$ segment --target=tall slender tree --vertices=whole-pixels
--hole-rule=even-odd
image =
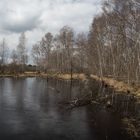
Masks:
[[[22,67],[21,71],[23,72],[24,71],[24,67],[26,63],[27,64],[28,57],[26,47],[26,40],[25,33],[21,33],[20,37],[19,38],[19,43],[17,47],[18,62],[21,66]]]

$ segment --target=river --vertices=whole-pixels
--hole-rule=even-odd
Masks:
[[[113,111],[108,111],[104,106],[96,105],[89,105],[81,107],[77,107],[72,109],[68,109],[68,106],[65,102],[80,96],[81,92],[81,88],[79,82],[75,81],[71,87],[71,83],[67,81],[55,80],[49,80],[41,78],[0,78],[0,139],[3,140],[65,140],[126,140],[133,139],[123,131],[122,126],[122,118],[120,114]]]

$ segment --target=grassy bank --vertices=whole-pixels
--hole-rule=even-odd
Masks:
[[[122,92],[129,94],[133,94],[135,96],[140,99],[140,86],[135,86],[129,85],[126,83],[122,81],[119,81],[115,80],[112,78],[103,77],[101,78],[95,75],[91,75],[91,78],[97,81],[102,82],[103,82],[109,86],[113,88],[114,88],[115,91]],[[71,75],[69,74],[56,74],[52,75],[49,76],[51,76],[58,79],[69,80],[71,79]],[[86,78],[85,74],[73,74],[72,78],[75,79],[84,80],[82,81],[86,80]]]
[[[91,76],[92,78],[98,81],[104,81],[104,83],[105,83],[111,87],[113,87],[115,91],[122,92],[129,94],[132,94],[138,98],[139,98],[140,101],[140,86],[137,86],[133,85],[135,86],[129,85],[126,83],[122,81],[118,81],[113,79],[114,78],[109,78],[105,77],[99,78],[98,76],[92,75]]]

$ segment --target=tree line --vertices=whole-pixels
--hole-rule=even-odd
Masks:
[[[46,33],[39,42],[33,45],[32,50],[32,58],[36,66],[36,70],[45,72],[66,73],[84,73],[91,73],[96,75],[102,78],[108,76],[113,77],[117,79],[125,80],[129,83],[140,83],[140,0],[104,0],[102,7],[102,13],[94,18],[88,33],[76,33],[71,27],[67,26],[62,27],[59,32],[55,36],[51,33]],[[12,64],[19,64],[22,72],[27,61],[27,55],[25,45],[25,38],[23,33],[19,40],[19,44],[16,50],[12,52]],[[2,66],[5,60],[4,56],[7,55],[1,51],[0,52],[0,66]],[[0,50],[3,50],[4,50],[5,42],[3,39]]]
[[[17,49],[12,50],[11,54],[10,51],[6,42],[5,39],[3,39],[0,45],[0,73],[12,73],[23,72],[25,71],[25,67],[27,63],[28,59],[27,51],[26,46],[26,40],[25,33],[21,33],[20,37],[19,38],[19,42],[16,48]]]

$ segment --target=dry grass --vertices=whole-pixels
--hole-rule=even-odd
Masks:
[[[113,79],[114,78],[107,78],[105,77],[101,78],[95,75],[91,75],[91,79],[92,78],[98,81],[105,81],[103,82],[110,86],[114,88],[115,90],[115,91],[128,93],[129,90],[130,94],[133,94],[139,98],[140,98],[140,87],[137,87],[131,86],[122,81],[118,81]],[[56,74],[55,77],[59,79],[69,80],[71,79],[71,75],[69,74]],[[76,73],[72,75],[72,78],[75,79],[85,80],[86,78],[86,76],[82,73],[80,74]]]
[[[108,85],[112,87],[117,91],[122,92],[126,92],[126,94],[129,90],[130,94],[133,94],[139,98],[140,98],[140,87],[137,87],[131,86],[121,81],[114,80],[113,78],[105,78],[107,77],[100,78],[94,75],[91,75],[92,78],[99,81],[103,81]]]
[[[58,77],[57,78],[66,80],[70,80],[71,79],[71,75],[69,74],[59,74],[54,76]],[[74,73],[76,74],[72,74],[72,79],[78,79],[82,80],[86,79],[84,74],[80,74]]]
[[[102,79],[96,76],[92,75],[91,76],[91,77],[99,81],[103,81],[108,85],[113,87],[118,91],[122,91],[127,92],[129,89],[130,92],[133,91],[133,87],[130,86],[123,82],[118,81],[111,78],[109,78],[103,77]]]

